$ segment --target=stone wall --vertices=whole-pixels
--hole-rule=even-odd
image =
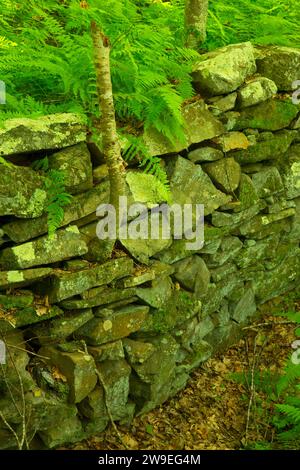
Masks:
[[[104,430],[109,421],[107,405],[114,420],[124,423],[162,403],[184,387],[191,371],[218,351],[227,347],[240,337],[242,327],[252,320],[259,304],[299,286],[300,270],[300,107],[291,101],[292,82],[300,77],[300,53],[296,50],[281,48],[255,49],[248,43],[225,48],[208,55],[195,67],[194,78],[198,97],[184,106],[183,115],[187,125],[188,149],[177,142],[167,142],[150,129],[144,134],[144,141],[153,155],[160,155],[168,174],[173,202],[205,204],[205,245],[196,252],[187,251],[185,240],[124,240],[113,247],[113,243],[96,238],[96,207],[110,198],[107,171],[99,153],[85,143],[86,135],[85,124],[74,114],[48,116],[38,119],[18,119],[7,121],[0,129],[0,311],[0,334],[7,347],[6,364],[0,369],[0,449],[16,447],[16,440],[8,425],[12,427],[21,441],[25,424],[28,441],[34,437],[49,448],[76,441]],[[66,209],[61,227],[52,239],[48,239],[46,210],[49,198],[44,176],[30,165],[47,155],[50,169],[64,170],[66,177],[66,188],[74,197]],[[152,204],[166,201],[165,189],[156,184],[152,177],[130,167],[127,173],[128,193],[132,200]]]

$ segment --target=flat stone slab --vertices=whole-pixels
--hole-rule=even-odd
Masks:
[[[83,292],[94,287],[101,286],[109,283],[116,279],[122,278],[131,274],[133,270],[133,260],[127,257],[121,257],[91,268],[74,272],[66,272],[60,271],[53,274],[47,283],[42,283],[38,288],[41,293],[49,296],[49,301],[53,303],[58,302]]]
[[[71,201],[64,209],[64,216],[60,226],[64,226],[72,222],[76,221],[96,212],[97,207],[101,204],[109,202],[109,182],[103,182],[92,189],[86,192],[73,197]],[[3,225],[2,228],[3,232],[14,242],[19,243],[35,238],[46,233],[48,229],[47,224],[47,215],[42,216],[34,219],[16,220]],[[95,230],[95,237],[96,235],[96,228]]]
[[[0,289],[4,289],[8,288],[25,286],[33,283],[34,282],[44,278],[48,276],[53,272],[53,268],[35,268],[37,269],[20,270],[4,271],[0,271]]]
[[[75,332],[76,338],[85,340],[88,345],[95,346],[117,340],[128,336],[132,333],[139,330],[146,319],[149,310],[148,306],[134,305],[122,308],[118,311],[114,312],[112,316],[107,318],[94,318],[81,328]]]
[[[102,305],[108,304],[133,297],[136,292],[134,288],[122,289],[117,289],[106,287],[97,288],[97,294],[86,299],[74,299],[66,300],[62,301],[60,305],[65,309],[70,310],[75,309],[90,308]]]
[[[4,125],[0,130],[0,155],[6,156],[21,153],[27,153],[42,150],[57,149],[73,145],[86,140],[86,124],[81,116],[71,113],[59,113],[50,115],[37,117],[39,119],[23,118],[12,119],[5,121]]]
[[[88,249],[77,227],[75,226],[70,226],[63,230],[60,230],[55,233],[51,239],[47,236],[45,236],[27,243],[13,247],[6,248],[0,251],[0,267],[3,269],[24,269],[41,265],[50,264],[77,256],[83,255],[87,253]]]

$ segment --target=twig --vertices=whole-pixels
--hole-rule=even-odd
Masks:
[[[283,320],[284,321],[272,322],[266,322],[252,325],[241,328],[244,330],[253,329],[255,329],[259,327],[272,326],[276,325],[289,324],[294,324],[298,323],[295,321],[285,320],[287,321]]]

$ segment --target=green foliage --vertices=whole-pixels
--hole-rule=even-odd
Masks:
[[[49,163],[48,156],[42,159],[37,161],[32,165],[35,170],[43,172],[46,177],[45,182],[45,186],[48,196],[48,204],[46,210],[48,217],[47,221],[48,225],[48,237],[52,239],[56,231],[62,224],[64,216],[64,207],[71,202],[72,196],[65,191],[65,176],[63,171],[57,170],[49,169]]]

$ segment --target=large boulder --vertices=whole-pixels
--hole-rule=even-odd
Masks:
[[[300,50],[294,48],[274,46],[269,46],[263,47],[256,48],[256,53],[257,57],[256,62],[258,72],[264,76],[274,81],[280,91],[289,91],[293,90],[293,82],[299,79],[300,63]]]
[[[15,154],[50,149],[57,149],[73,145],[86,140],[86,126],[82,117],[76,114],[70,113],[60,113],[39,117],[38,119],[26,118],[18,118],[5,121],[0,130],[0,154],[5,156]]]
[[[241,86],[247,77],[255,73],[256,69],[254,54],[254,50],[250,42],[236,44],[221,48],[208,53],[201,57],[201,61],[194,66],[193,77],[197,90],[206,93],[211,96],[225,94],[234,91]]]

